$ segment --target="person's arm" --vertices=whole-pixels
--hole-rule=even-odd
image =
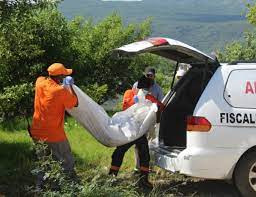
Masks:
[[[75,91],[71,89],[74,89],[71,87],[69,88],[63,88],[62,92],[61,101],[63,102],[64,106],[66,109],[70,109],[77,106],[78,104],[78,99],[75,93],[73,93],[75,94],[71,93]]]
[[[72,107],[74,107],[78,106],[78,99],[76,94],[74,90],[72,85],[74,84],[74,79],[70,76],[66,76],[68,77],[64,78],[63,83],[64,87],[70,94],[71,95],[74,97],[76,97],[76,101],[77,99],[75,106]],[[65,97],[70,97],[67,95],[65,95]],[[68,109],[68,106],[67,107]]]
[[[123,98],[123,102],[122,109],[125,110],[134,104],[134,95],[132,90],[127,90],[124,94]]]
[[[164,104],[157,99],[152,95],[151,94],[147,94],[146,97],[146,99],[150,100],[152,103],[156,103],[159,109],[159,111],[163,111],[164,107],[165,107]]]
[[[132,89],[137,89],[138,82],[135,82],[133,85]]]
[[[78,105],[78,99],[76,94],[74,90],[72,85],[70,85],[67,89],[71,95],[75,96],[77,100],[76,105],[73,107],[77,107]]]
[[[70,109],[70,108],[78,106],[78,99],[76,94],[72,86],[74,83],[74,79],[70,76],[66,76],[68,77],[64,78],[63,83],[64,86],[62,98],[64,103],[65,108]]]

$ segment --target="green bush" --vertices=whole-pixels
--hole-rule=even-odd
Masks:
[[[17,1],[10,4],[0,3],[2,7],[0,25],[0,114],[1,120],[18,116],[26,112],[32,114],[34,92],[31,85],[35,83],[37,77],[41,75],[47,75],[47,67],[54,62],[60,62],[74,69],[73,76],[77,85],[83,89],[87,94],[100,104],[110,99],[132,87],[133,83],[141,76],[146,66],[150,65],[159,68],[158,77],[159,82],[166,92],[169,85],[169,74],[172,69],[170,64],[154,55],[140,55],[130,58],[117,58],[113,56],[112,51],[116,48],[128,43],[144,39],[149,36],[151,29],[151,21],[149,18],[140,24],[132,24],[124,25],[121,17],[115,13],[96,23],[89,19],[85,19],[81,17],[76,17],[72,21],[68,21],[56,8],[58,1],[37,0],[34,4],[29,1]]]
[[[255,60],[256,58],[256,32],[246,32],[244,35],[244,40],[243,42],[235,41],[231,43],[227,44],[224,51],[219,53],[218,55],[221,62],[229,62],[237,60]]]
[[[27,111],[31,112],[33,108],[33,85],[32,85],[38,76],[45,73],[46,69],[52,62],[59,61],[66,62],[65,59],[69,59],[68,52],[71,33],[67,27],[66,19],[53,7],[35,8],[32,5],[32,8],[27,7],[26,13],[20,14],[19,9],[20,7],[17,5],[14,12],[5,20],[0,22],[0,98],[1,102],[0,107],[0,116],[2,120],[20,115]],[[22,9],[26,9],[23,6]]]
[[[97,102],[101,103],[118,93],[124,91],[137,77],[142,71],[147,60],[143,57],[115,59],[111,54],[113,49],[127,43],[143,39],[149,35],[150,31],[150,20],[147,20],[141,24],[134,24],[124,25],[120,16],[114,14],[95,24],[91,20],[87,20],[82,18],[76,18],[70,22],[56,9],[56,1],[37,0],[34,4],[29,1],[17,1],[11,3],[1,2],[1,12],[2,20],[0,20],[0,95],[1,102],[0,107],[0,116],[2,120],[9,118],[18,116],[28,109],[33,109],[33,91],[31,86],[39,75],[47,75],[47,67],[54,62],[60,62],[74,69],[74,77],[77,85],[81,87]]]
[[[72,64],[75,71],[76,83],[79,85],[85,85],[85,86],[97,84],[99,87],[106,84],[108,88],[104,95],[104,99],[110,98],[119,92],[121,92],[128,88],[137,78],[142,72],[145,66],[147,59],[139,56],[132,58],[115,58],[112,54],[112,50],[125,44],[143,39],[149,35],[150,29],[150,21],[147,20],[141,24],[130,24],[126,27],[123,23],[121,17],[116,14],[112,14],[96,24],[95,24],[90,20],[86,20],[80,17],[74,19],[69,25],[73,33],[72,46],[73,61]],[[119,84],[123,84],[121,88]]]
[[[255,29],[256,21],[256,4],[255,2],[251,2],[247,4],[247,13],[246,15],[248,22],[254,26],[253,30],[249,32],[248,31],[244,32],[244,39],[241,41],[235,41],[231,43],[228,43],[225,48],[224,51],[220,51],[218,52],[218,56],[221,62],[228,62],[240,60],[255,60],[256,58],[256,33]]]
[[[23,84],[15,85],[7,87],[5,87],[3,91],[0,95],[0,121],[6,120],[11,118],[18,114],[23,114],[25,115],[32,112],[32,108],[25,108],[31,106],[31,104],[33,100],[31,96],[32,94],[33,89],[33,85],[30,83],[25,83]]]
[[[108,86],[106,84],[99,86],[96,82],[96,84],[85,86],[81,86],[81,89],[96,102],[98,103],[102,103],[104,100],[104,96],[108,90]]]

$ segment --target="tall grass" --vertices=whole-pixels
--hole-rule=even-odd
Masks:
[[[106,147],[102,145],[97,141],[83,128],[74,120],[73,119],[69,119],[69,121],[65,123],[65,128],[69,140],[71,145],[72,151],[74,154],[76,158],[77,164],[77,168],[83,168],[89,165],[91,165],[98,168],[99,167],[108,168],[110,165],[112,152],[114,151],[114,148],[112,148]],[[130,170],[133,166],[134,162],[133,155],[133,150],[131,149],[126,153],[122,167],[121,171]]]
[[[30,171],[32,163],[33,158],[32,149],[32,142],[27,132],[24,128],[27,126],[21,121],[13,121],[15,122],[3,123],[0,128],[0,197],[1,193],[5,193],[11,196],[21,196],[26,186],[32,183]]]
[[[26,128],[26,123],[22,119],[14,122],[5,123],[0,126],[0,192],[8,194],[12,196],[19,196],[29,186],[33,185],[34,181],[34,177],[31,174],[35,160],[33,147],[33,142],[25,128]],[[111,160],[111,155],[114,149],[115,148],[109,148],[102,145],[98,142],[83,128],[73,119],[69,118],[65,124],[65,130],[69,140],[74,157],[75,155],[76,165],[76,169],[79,176],[88,181],[92,180],[99,175],[106,178]],[[134,162],[133,155],[133,150],[131,149],[125,156],[123,164],[121,169],[120,176],[124,173],[126,173],[132,170]],[[87,185],[91,183],[89,182],[84,184]],[[91,193],[95,190],[90,190]]]
[[[139,178],[131,174],[131,172],[134,166],[133,147],[126,153],[122,167],[117,178],[117,182],[107,175],[111,160],[111,155],[114,149],[103,146],[98,142],[74,120],[71,118],[65,122],[65,128],[76,162],[76,171],[81,179],[81,183],[77,185],[73,183],[69,183],[64,181],[61,184],[61,189],[58,191],[48,189],[35,195],[40,196],[107,196],[147,196],[151,197],[168,196],[238,196],[233,187],[225,183],[207,182],[202,180],[187,178],[180,175],[174,175],[162,170],[154,168],[158,172],[149,176],[154,185],[154,191],[143,190],[135,185]],[[34,145],[26,130],[26,123],[22,119],[14,122],[8,122],[0,125],[0,196],[35,196],[33,189],[35,184],[34,177],[31,172],[35,169],[36,160],[34,154]],[[53,174],[53,178],[59,177],[59,173],[55,171]],[[217,187],[219,191],[215,191]]]

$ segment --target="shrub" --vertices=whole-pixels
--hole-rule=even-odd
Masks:
[[[22,84],[16,85],[5,87],[3,91],[0,95],[0,122],[4,120],[9,119],[13,117],[18,114],[22,114],[26,115],[26,114],[31,112],[32,111],[32,107],[31,105],[33,98],[31,97],[33,89],[32,87],[33,87],[31,83],[26,83]]]
[[[81,86],[94,99],[100,103],[112,97],[117,93],[126,89],[131,81],[144,69],[143,64],[146,60],[140,57],[133,59],[122,59],[116,60],[111,54],[112,50],[117,47],[127,43],[142,39],[149,35],[150,29],[150,21],[148,20],[141,24],[132,24],[125,26],[122,22],[121,17],[116,14],[107,17],[97,24],[92,23],[92,21],[78,18],[69,23],[62,14],[56,9],[56,1],[37,0],[33,5],[32,1],[17,1],[6,3],[5,1],[0,4],[2,9],[0,13],[2,17],[0,21],[0,98],[2,102],[0,105],[0,117],[3,119],[18,116],[28,109],[32,109],[33,101],[29,98],[33,98],[32,84],[39,75],[45,75],[48,66],[55,62],[60,62],[74,69],[74,75],[77,85]],[[124,85],[120,89],[119,86],[122,81]],[[32,102],[24,102],[29,99]]]

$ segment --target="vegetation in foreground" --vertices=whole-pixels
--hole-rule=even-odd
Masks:
[[[44,4],[26,4],[27,0],[21,1],[0,1],[0,112],[0,121],[7,120],[12,117],[25,113],[27,109],[32,109],[33,83],[37,76],[41,74],[50,63],[60,61],[68,65],[72,65],[77,74],[76,83],[89,93],[96,101],[101,102],[114,93],[121,92],[130,86],[142,72],[148,61],[152,66],[161,64],[171,68],[161,70],[158,76],[164,87],[168,88],[170,83],[166,81],[168,74],[172,73],[172,65],[149,56],[143,56],[132,60],[128,59],[115,60],[108,52],[113,49],[124,44],[143,39],[150,35],[150,21],[137,25],[124,25],[120,17],[115,14],[95,24],[88,20],[77,18],[69,22],[57,11],[55,5],[49,5],[48,1],[38,0]],[[76,122],[71,119],[66,124],[66,128],[77,163],[77,171],[81,179],[81,184],[75,185],[64,181],[61,185],[62,189],[52,190],[50,186],[37,195],[46,196],[133,196],[237,196],[235,189],[231,186],[223,182],[208,181],[170,174],[156,168],[157,173],[149,175],[155,186],[155,191],[144,191],[136,187],[136,178],[132,177],[133,159],[132,149],[127,155],[118,180],[114,183],[107,175],[111,154],[113,149],[102,146],[80,127]],[[19,122],[2,122],[0,130],[0,195],[13,196],[34,196],[34,179],[31,173],[36,171],[34,152],[32,141],[25,130],[26,126]],[[219,53],[220,59],[224,61],[243,60],[253,60],[256,56],[256,41],[255,32],[245,34],[244,42],[235,41],[227,46],[224,51]],[[247,19],[252,25],[256,25],[256,4],[248,5]],[[55,163],[49,160],[53,170],[46,177],[63,179],[63,176]],[[14,2],[21,2],[17,6]]]
[[[35,194],[39,196],[199,196],[203,197],[208,196],[239,196],[233,186],[224,182],[216,181],[209,181],[181,176],[183,175],[172,174],[155,167],[155,173],[150,174],[150,179],[154,184],[154,190],[150,191],[143,189],[137,187],[136,183],[138,179],[132,172],[134,165],[133,148],[126,154],[122,168],[116,181],[107,175],[113,149],[105,147],[97,142],[94,138],[72,119],[69,119],[65,124],[66,129],[76,161],[76,169],[81,180],[80,183],[73,182],[66,180],[58,164],[51,159],[42,161],[40,163],[36,163],[33,144],[25,128],[25,121],[9,122],[5,124],[1,124],[0,131],[0,156],[1,160],[0,165],[0,196],[34,196]],[[51,167],[46,176],[47,185],[40,193],[36,193],[33,174],[38,170],[42,169],[44,165],[50,165]],[[53,183],[60,183],[57,189],[50,184]]]

